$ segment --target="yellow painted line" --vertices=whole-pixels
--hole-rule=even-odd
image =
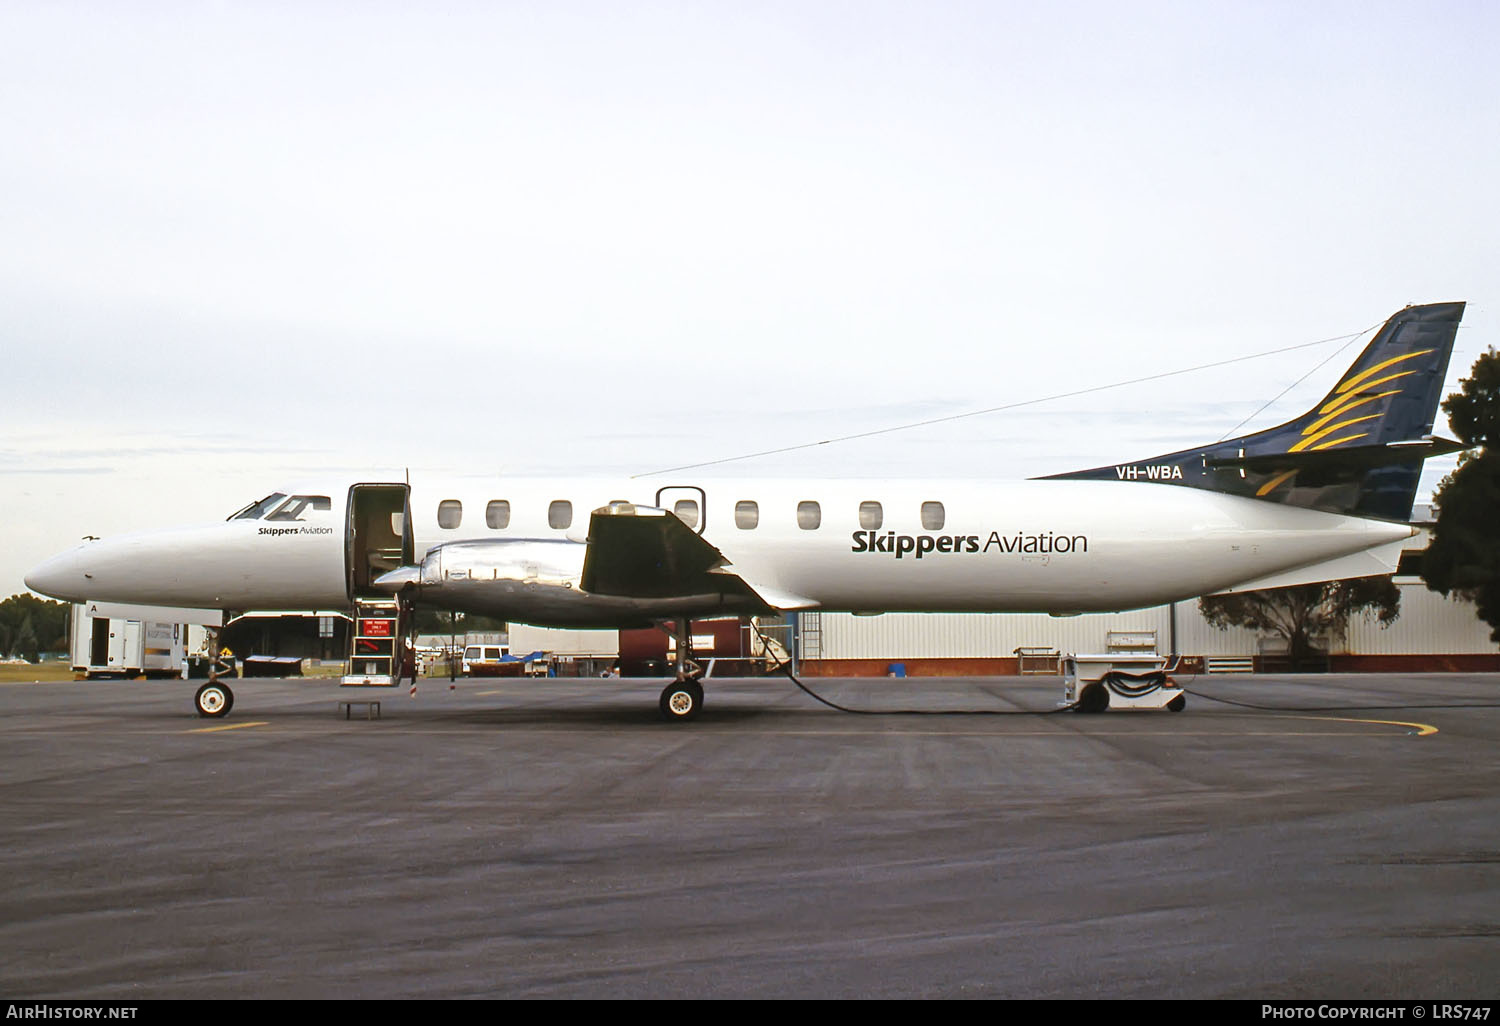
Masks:
[[[1220,739],[1249,738],[1336,738],[1373,740],[1395,736],[1389,733],[1357,732],[1311,729],[1299,731],[1193,731],[1159,730],[1141,731],[1119,730],[1077,732],[1029,730],[1015,731],[954,731],[950,732],[895,730],[765,730],[748,732],[741,728],[699,722],[699,731],[691,737],[721,737],[728,734],[738,737],[878,738],[883,737],[962,738],[1035,738],[1062,741],[1104,738],[1213,738]],[[571,737],[592,737],[607,729],[615,735],[630,737],[622,732],[627,729],[641,730],[640,737],[649,737],[650,724],[624,724],[617,728],[580,727],[576,728],[540,727],[524,724],[485,723],[481,724],[456,724],[448,729],[400,727],[401,736],[451,737],[493,733],[508,726],[524,728],[528,736]],[[98,738],[103,729],[95,731],[38,728],[22,731],[0,731],[0,738],[19,738],[45,734],[49,737]],[[111,736],[160,737],[158,730],[142,729],[109,729]],[[299,736],[321,736],[329,732],[315,728],[299,732]],[[261,726],[269,724],[257,723],[244,726]],[[225,727],[207,730],[236,729]]]
[[[485,691],[473,693],[476,697],[491,696],[504,693],[502,690],[488,690]]]
[[[1102,737],[1225,738],[1313,738],[1317,737],[1368,738],[1391,737],[1390,733],[1353,732],[1311,728],[1306,730],[1239,730],[1113,729],[1069,731],[1065,726],[1051,729],[986,730],[858,729],[773,729],[749,731],[733,726],[733,734],[755,737],[967,737],[984,738],[1029,737],[1083,740]],[[401,734],[441,736],[492,731],[505,724],[474,724],[454,723],[442,728],[414,725],[400,727]],[[1292,718],[1407,728],[1422,737],[1438,733],[1438,729],[1430,725],[1400,721],[1304,716]],[[0,736],[17,736],[42,733],[52,736],[96,737],[101,731],[38,726],[28,730],[0,730]],[[528,735],[583,736],[599,734],[601,727],[526,726]],[[252,722],[195,729],[188,733],[216,732],[269,725],[269,721]],[[699,736],[718,735],[726,732],[722,725],[699,721]],[[110,730],[113,734],[158,736],[152,728]],[[640,729],[644,735],[652,725],[632,722],[619,728]],[[307,724],[317,732],[322,725]]]
[[[1306,716],[1297,718],[1355,723],[1364,723],[1412,728],[1418,736],[1431,736],[1440,732],[1435,726],[1420,723],[1357,718],[1325,717]]]
[[[937,732],[923,731],[867,731],[863,732],[839,731],[773,731],[759,732],[756,736],[792,736],[826,737],[851,736],[856,733],[874,737],[896,736],[909,737],[985,737],[990,738],[1029,737],[1085,740],[1106,737],[1132,738],[1158,737],[1171,738],[1231,738],[1248,737],[1295,738],[1334,737],[1347,738],[1361,736],[1345,732],[1309,730],[1303,731],[1190,732],[1170,731],[1086,731],[1068,735],[1045,731],[986,732],[980,731]]]
[[[1318,730],[1212,731],[1167,730],[1108,730],[1096,731],[1082,730],[1072,734],[1061,734],[1057,731],[1024,730],[1020,731],[933,731],[911,730],[830,731],[809,730],[759,731],[756,735],[797,736],[835,736],[859,733],[875,736],[986,737],[1009,737],[1026,736],[1088,739],[1098,737],[1234,738],[1239,737],[1337,737],[1348,738],[1373,735],[1362,735],[1341,731]],[[1352,722],[1375,723],[1384,721],[1357,720]],[[1403,726],[1423,726],[1410,724],[1399,724]]]
[[[269,725],[269,721],[254,721],[249,722],[194,729],[186,732],[191,733],[201,733],[218,732],[249,728]]]
[[[1114,730],[1068,732],[1064,730],[966,730],[960,731],[874,730],[760,730],[749,732],[740,727],[707,723],[699,720],[695,737],[718,737],[728,734],[738,737],[807,737],[816,738],[861,737],[872,738],[895,737],[952,738],[1041,738],[1061,741],[1109,738],[1319,738],[1371,739],[1395,736],[1387,733],[1335,731],[1326,729],[1243,731]],[[399,730],[403,736],[449,736],[487,732],[503,728],[508,724],[485,723],[481,724],[455,724],[449,729],[419,727]],[[529,724],[510,724],[525,729],[528,736],[584,737],[597,735],[604,728],[588,727],[536,727]],[[643,737],[652,724],[632,724],[629,729],[641,729]],[[615,733],[627,728],[607,728]],[[671,726],[662,720],[661,727]]]

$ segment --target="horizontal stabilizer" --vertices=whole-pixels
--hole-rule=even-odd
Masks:
[[[1388,575],[1395,572],[1403,551],[1412,545],[1409,539],[1390,543],[1337,558],[1278,573],[1223,589],[1212,594],[1226,594],[1265,590],[1363,577]]]
[[[1257,473],[1274,473],[1286,471],[1304,471],[1365,469],[1423,460],[1464,450],[1466,446],[1461,442],[1435,437],[1423,439],[1393,442],[1383,445],[1357,446],[1333,450],[1276,453],[1253,456],[1226,456],[1207,459],[1206,465],[1211,469],[1240,469]]]

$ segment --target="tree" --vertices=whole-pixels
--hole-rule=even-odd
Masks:
[[[1342,633],[1350,619],[1357,615],[1375,615],[1383,629],[1399,618],[1400,594],[1390,577],[1365,577],[1309,585],[1204,597],[1199,600],[1199,610],[1209,624],[1223,630],[1233,627],[1244,627],[1273,633],[1287,640],[1292,671],[1300,669],[1315,651],[1312,638],[1327,633]]]
[[[35,662],[41,651],[60,651],[66,649],[69,611],[69,604],[42,599],[29,594],[16,594],[0,602],[0,655],[19,654]]]
[[[464,631],[479,632],[504,632],[507,628],[506,621],[478,614],[464,613],[456,621],[450,620],[452,614],[448,611],[423,607],[414,611],[414,622],[417,634],[448,634],[456,631],[456,627],[462,627]]]
[[[1423,554],[1421,574],[1428,588],[1446,595],[1454,594],[1475,604],[1479,617],[1492,627],[1490,638],[1500,644],[1500,454],[1493,448],[1500,439],[1500,354],[1492,347],[1475,362],[1469,377],[1460,382],[1463,391],[1449,395],[1443,404],[1455,436],[1472,449],[1461,456],[1456,470],[1444,479],[1434,497],[1437,519],[1429,546]]]
[[[22,621],[16,635],[14,643],[16,651],[22,658],[34,664],[40,662],[40,656],[36,633],[32,617],[29,613]]]

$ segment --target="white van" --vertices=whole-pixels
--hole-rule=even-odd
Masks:
[[[509,645],[469,645],[464,650],[460,673],[464,676],[499,676],[502,657],[509,655]]]

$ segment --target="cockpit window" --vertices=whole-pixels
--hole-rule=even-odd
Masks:
[[[268,521],[302,521],[304,511],[310,507],[316,511],[326,511],[331,509],[331,502],[328,496],[296,495],[288,499],[277,510],[264,517]]]
[[[274,493],[257,502],[252,503],[227,519],[233,520],[238,519],[260,519],[268,512],[273,509],[286,497],[285,493]]]

